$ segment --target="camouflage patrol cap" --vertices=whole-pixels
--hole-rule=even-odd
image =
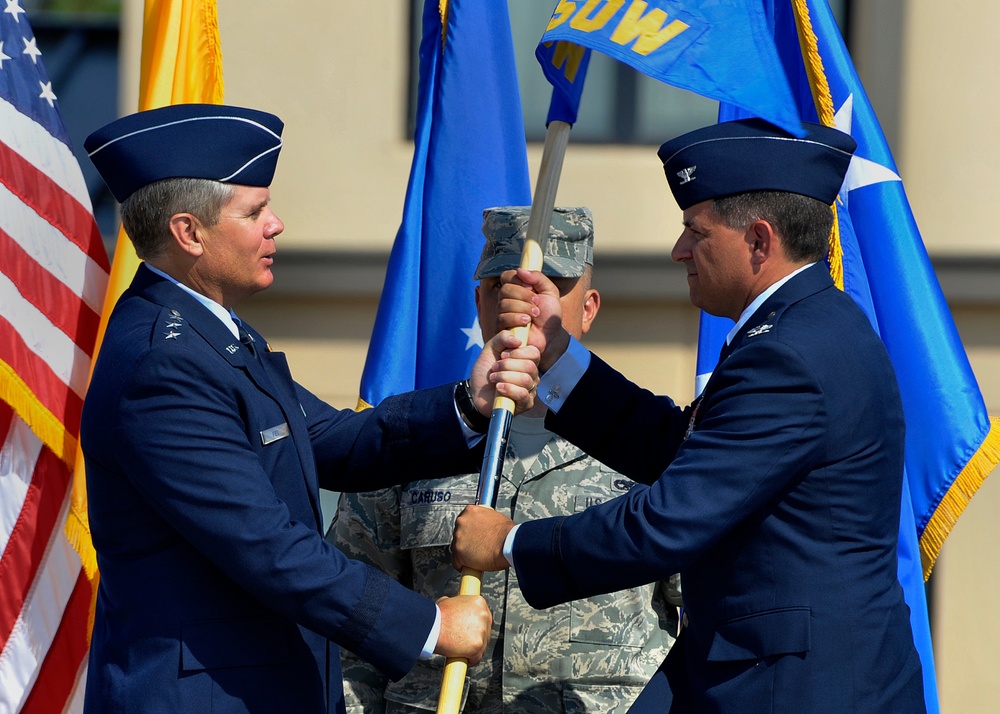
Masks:
[[[545,240],[543,273],[550,277],[574,278],[583,275],[587,264],[593,265],[593,222],[590,210],[584,207],[554,207],[548,240]],[[483,213],[484,219],[482,231],[487,239],[473,279],[499,276],[502,272],[519,267],[530,213],[530,206],[506,206],[486,209]]]

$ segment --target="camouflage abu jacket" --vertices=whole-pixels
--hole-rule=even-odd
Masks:
[[[679,579],[560,605],[543,611],[532,609],[522,598],[515,574],[505,571],[484,574],[482,593],[494,613],[493,633],[483,662],[469,670],[462,712],[515,712],[522,714],[562,712],[624,713],[664,658],[675,633],[680,594]],[[478,473],[451,478],[415,481],[407,485],[364,494],[342,494],[338,513],[327,537],[350,557],[370,563],[420,593],[433,598],[458,593],[459,575],[452,567],[449,549],[455,519],[465,505],[476,502]],[[496,507],[517,522],[576,512],[640,486],[594,460],[568,442],[541,429],[542,419],[515,418]],[[377,670],[348,651],[342,651],[346,711],[363,714],[435,711],[445,660],[440,656],[418,663],[400,682],[390,682]],[[516,447],[526,448],[533,439],[539,444],[547,438],[537,457],[520,458]]]

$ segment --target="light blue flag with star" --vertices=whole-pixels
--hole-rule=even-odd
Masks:
[[[844,289],[863,308],[885,344],[897,373],[906,419],[906,453],[898,553],[898,573],[911,614],[911,627],[923,667],[924,689],[928,712],[939,712],[924,584],[944,539],[976,489],[1000,459],[1000,422],[990,417],[917,228],[898,172],[876,117],[858,77],[826,0],[805,0],[838,128],[852,135],[859,144],[838,200],[838,212]],[[817,121],[817,112],[806,73],[791,3],[767,1],[774,18],[775,41],[798,100],[802,120]],[[706,380],[733,321],[703,315],[699,343],[699,386]],[[723,106],[719,121],[747,116],[736,108]]]
[[[426,1],[424,7],[414,153],[401,224],[393,246],[361,383],[361,405],[376,405],[386,396],[466,378],[483,344],[474,303],[472,276],[485,240],[481,230],[483,209],[499,205],[530,205],[531,199],[525,138],[507,2],[474,0]]]

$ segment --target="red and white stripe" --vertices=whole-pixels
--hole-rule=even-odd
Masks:
[[[5,388],[26,386],[34,402],[56,417],[74,439],[78,437],[80,413],[110,269],[80,169],[70,148],[0,98],[0,380],[10,381]],[[6,402],[0,404],[0,712],[22,713],[82,712],[83,674],[86,664],[86,628],[92,591],[79,558],[64,534],[72,480],[69,466],[37,437]]]

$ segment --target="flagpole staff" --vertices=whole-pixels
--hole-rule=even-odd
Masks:
[[[527,270],[539,271],[543,268],[545,246],[548,236],[560,175],[572,124],[562,121],[551,121],[548,125],[539,173],[528,222],[520,267]],[[477,505],[495,508],[499,480],[501,475],[515,403],[508,397],[498,395],[494,400],[489,429],[486,436],[486,447],[477,490]],[[459,714],[468,664],[466,658],[447,658],[436,714]],[[482,572],[469,568],[463,568],[459,591],[459,595],[479,595],[481,590]],[[527,344],[531,324],[513,329],[514,334],[523,344]]]

